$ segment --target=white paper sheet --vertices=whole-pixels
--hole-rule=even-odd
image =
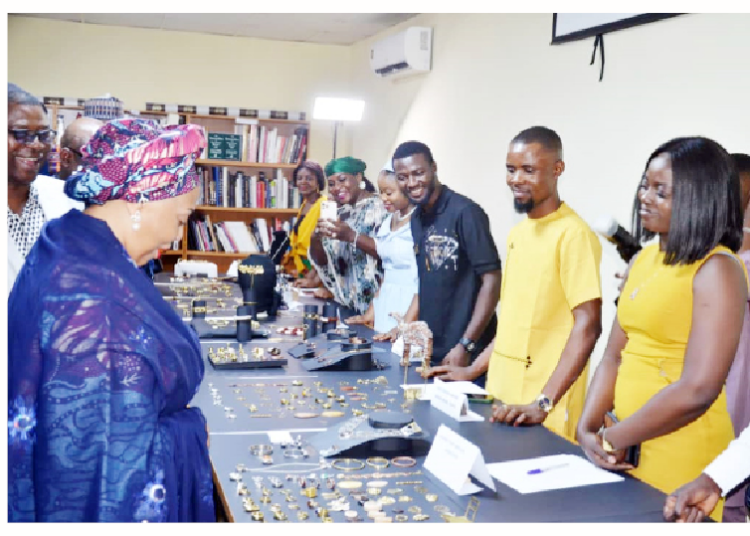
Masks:
[[[581,456],[566,454],[549,456],[515,461],[487,464],[489,471],[493,477],[522,494],[533,493],[544,491],[580,487],[598,484],[619,482],[624,480],[622,476],[599,468]],[[528,474],[529,470],[550,468],[539,474]],[[563,467],[556,467],[563,464]]]

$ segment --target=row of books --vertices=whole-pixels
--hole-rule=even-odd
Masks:
[[[253,163],[294,164],[306,160],[308,139],[308,128],[303,126],[296,128],[292,135],[283,135],[278,128],[273,128],[257,124],[248,124],[242,121],[253,121],[238,119],[234,127],[234,135],[217,132],[206,132],[210,144],[201,154],[201,159],[218,159],[235,160]],[[231,144],[232,151],[222,148],[222,144]]]
[[[291,136],[285,136],[279,133],[278,128],[271,128],[264,125],[246,123],[241,119],[237,119],[234,133],[242,135],[242,161],[254,163],[273,163],[294,164],[305,160],[307,151],[308,129],[303,126],[296,128]]]
[[[238,253],[266,253],[270,252],[274,231],[290,231],[292,223],[276,219],[272,220],[272,226],[265,218],[256,218],[253,222],[232,221],[212,222],[209,214],[191,217],[188,232],[188,245],[189,249],[200,251]]]
[[[301,197],[297,188],[293,186],[280,169],[276,169],[268,178],[263,170],[251,176],[241,171],[232,174],[227,167],[209,166],[195,166],[201,178],[201,189],[199,204],[204,205],[231,208],[299,208],[301,204]]]

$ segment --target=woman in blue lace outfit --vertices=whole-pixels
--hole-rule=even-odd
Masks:
[[[208,454],[206,421],[199,409],[187,407],[205,374],[198,341],[139,268],[179,236],[198,199],[197,178],[192,171],[195,159],[206,144],[202,129],[191,124],[163,129],[148,120],[122,120],[106,123],[83,149],[85,170],[66,181],[65,193],[87,205],[83,213],[75,210],[47,224],[22,269],[9,300],[9,342],[8,505],[10,521],[88,522],[214,521],[212,471]]]

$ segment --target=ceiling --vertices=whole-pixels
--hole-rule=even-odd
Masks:
[[[88,24],[96,24],[203,33],[277,40],[342,45],[349,45],[369,37],[417,15],[413,13],[362,13],[346,14],[322,13],[300,14],[296,13],[280,14],[178,14],[164,13],[128,14],[17,13],[12,15],[60,20]]]

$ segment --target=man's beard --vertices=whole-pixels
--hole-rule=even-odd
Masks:
[[[514,208],[517,213],[524,214],[528,214],[534,207],[534,201],[533,199],[523,202],[517,199],[514,199]]]
[[[429,202],[435,190],[435,184],[434,179],[426,189],[425,187],[426,193],[422,200],[418,201],[414,199],[409,195],[408,190],[406,193],[407,197],[411,203],[418,207],[422,207],[426,206]]]

